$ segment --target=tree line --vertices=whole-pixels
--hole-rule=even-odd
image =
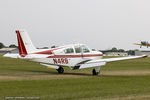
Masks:
[[[115,47],[111,48],[113,49],[107,50],[99,50],[103,52],[103,53],[108,52],[125,52],[129,54],[130,55],[134,55],[134,52],[138,50],[129,50],[125,51],[124,49],[118,49]],[[0,42],[0,49],[3,48],[9,48],[7,47],[12,48],[17,48],[19,47],[14,44],[8,45],[10,46],[5,46],[4,44]],[[49,47],[44,47],[45,49]],[[54,47],[53,45],[52,47]]]
[[[138,49],[134,50],[130,50],[118,49],[115,47],[111,48],[113,49],[107,50],[99,50],[103,52],[103,53],[108,52],[125,52],[129,54],[127,55],[135,55],[135,51],[140,51]]]
[[[0,49],[3,48],[9,48],[7,47],[12,48],[17,48],[19,47],[14,44],[8,45],[10,46],[5,46],[1,41],[0,43]]]

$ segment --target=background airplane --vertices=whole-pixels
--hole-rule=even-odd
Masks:
[[[140,49],[142,46],[146,46],[148,48],[150,46],[150,42],[149,44],[147,41],[141,41],[141,43],[133,43],[136,45],[140,45]]]
[[[4,57],[19,58],[23,59],[40,63],[40,64],[48,67],[49,68],[57,69],[58,73],[63,73],[64,71],[63,67],[68,67],[74,70],[78,69],[89,68],[93,68],[92,72],[94,76],[95,75],[98,75],[100,71],[100,67],[106,65],[107,62],[117,61],[124,60],[140,58],[148,57],[146,55],[140,56],[135,56],[125,57],[115,58],[101,59],[103,55],[102,52],[92,50],[85,45],[83,44],[74,44],[62,46],[56,48],[50,49],[36,49],[29,37],[26,31],[22,30],[18,30],[16,31],[18,43],[19,54],[5,54]]]

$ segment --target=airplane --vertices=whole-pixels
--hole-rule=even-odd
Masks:
[[[141,41],[141,43],[140,44],[138,43],[133,43],[136,45],[140,45],[140,49],[141,48],[143,47],[141,46],[146,46],[148,48],[150,45],[150,43],[146,41]]]
[[[18,44],[19,54],[12,54],[8,53],[4,55],[4,57],[19,58],[24,60],[33,61],[41,64],[42,65],[47,66],[45,67],[56,69],[60,74],[64,73],[64,67],[68,67],[74,70],[88,68],[93,68],[92,73],[94,75],[98,75],[100,72],[100,67],[106,65],[107,62],[110,62],[124,60],[140,58],[144,58],[148,56],[147,55],[137,56],[122,57],[116,58],[112,58],[102,59],[103,55],[103,53],[102,52],[93,50],[88,47],[84,44],[73,44],[69,45],[61,46],[55,48],[47,49],[36,49],[31,40],[28,34],[25,30],[16,30]]]

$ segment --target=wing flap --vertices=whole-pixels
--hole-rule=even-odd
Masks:
[[[46,66],[49,68],[56,69],[60,68],[58,67],[60,66],[46,64],[40,63],[41,65]]]
[[[94,62],[96,63],[92,63],[84,64],[80,65],[79,69],[88,68],[100,66],[103,66],[107,63],[105,62]]]

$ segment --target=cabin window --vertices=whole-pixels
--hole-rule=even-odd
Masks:
[[[66,54],[69,53],[74,53],[74,52],[73,48],[67,48],[69,49],[65,49],[64,51]]]
[[[77,53],[81,53],[81,47],[79,46],[75,46],[75,52]]]
[[[85,46],[82,46],[83,53],[87,53],[91,51]]]

